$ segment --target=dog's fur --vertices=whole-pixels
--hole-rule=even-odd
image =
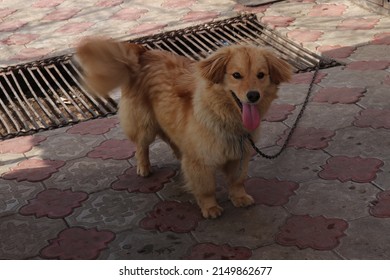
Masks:
[[[243,207],[253,204],[253,198],[245,192],[244,183],[251,154],[250,144],[242,138],[249,131],[244,126],[238,102],[233,98],[232,91],[243,104],[250,103],[246,94],[251,91],[260,92],[260,99],[252,104],[262,117],[267,111],[271,103],[277,96],[278,85],[289,80],[291,76],[291,67],[268,50],[252,46],[232,46],[221,48],[207,58],[198,62],[168,52],[156,50],[148,50],[142,46],[138,45],[97,38],[88,38],[77,48],[77,55],[86,76],[87,85],[99,95],[106,96],[115,88],[121,86],[122,92],[119,109],[119,117],[125,134],[136,144],[137,172],[140,176],[149,176],[151,168],[149,158],[149,146],[158,136],[168,143],[181,161],[182,171],[188,187],[195,197],[204,217],[213,218],[220,216],[223,210],[217,203],[215,193],[216,186],[215,175],[218,169],[222,170],[226,175],[229,186],[229,196],[235,207]],[[255,138],[259,132],[257,128],[250,132]],[[240,72],[240,77],[232,75]],[[264,77],[257,75],[264,72]]]

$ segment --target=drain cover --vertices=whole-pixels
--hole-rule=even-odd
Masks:
[[[35,132],[40,130],[51,129],[94,118],[102,117],[116,113],[117,107],[115,102],[110,99],[103,99],[90,95],[84,87],[82,82],[83,78],[82,74],[72,60],[72,55],[66,55],[31,63],[8,67],[0,69],[0,138],[3,139]],[[254,15],[244,15],[238,17],[184,29],[136,39],[131,42],[142,44],[151,49],[160,49],[170,51],[196,60],[201,59],[222,46],[246,43],[271,47],[278,55],[292,64],[297,72],[311,71],[321,61],[321,68],[331,67],[339,65],[336,61],[323,58],[302,48],[298,45],[283,37],[261,24]]]

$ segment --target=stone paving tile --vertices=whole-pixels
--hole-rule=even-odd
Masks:
[[[8,180],[0,179],[0,217],[4,216],[8,216],[8,215],[17,213],[20,208],[30,199],[31,199],[38,193],[44,190],[43,184],[38,183],[34,183],[24,182],[20,183]]]
[[[281,156],[276,159],[272,160],[265,159],[260,157],[256,157],[255,160],[250,162],[248,175],[252,177],[260,177],[268,179],[272,179],[276,178],[280,180],[286,180],[300,183],[301,182],[312,180],[318,178],[317,173],[321,170],[320,166],[326,163],[326,161],[329,157],[329,155],[320,150],[316,151],[311,151],[303,149],[298,150],[293,148],[287,148]],[[265,148],[264,152],[268,152]]]
[[[39,254],[41,248],[47,245],[47,240],[55,237],[58,232],[67,227],[63,220],[57,220],[45,218],[41,218],[39,219],[17,215],[11,215],[13,216],[2,217],[0,225],[0,238],[2,246],[0,248],[0,253],[1,259],[24,259],[33,257]]]
[[[11,170],[9,169],[16,167],[16,166],[19,162],[24,160],[26,159],[24,155],[22,154],[1,154],[0,165],[0,174],[2,175],[7,172]]]
[[[390,259],[390,250],[389,243],[390,245],[389,235],[382,234],[390,230],[390,219],[382,219],[371,217],[366,217],[349,222],[349,227],[346,231],[346,236],[342,239],[339,247],[335,249],[339,254],[348,259],[374,260],[383,259]]]
[[[372,87],[367,88],[367,92],[365,93],[363,99],[362,97],[358,103],[359,105],[365,108],[371,108],[390,109],[390,105],[388,101],[388,97],[387,94],[389,90],[389,88],[383,87],[383,84],[382,86],[378,86]]]
[[[309,88],[309,84],[311,79],[311,74],[310,77],[305,78],[302,82],[303,83],[289,84],[282,84],[278,93],[278,98],[276,101],[276,103],[288,104],[293,105],[298,105],[303,103],[304,101]],[[313,92],[315,92],[319,88],[315,86],[313,88]],[[302,75],[297,74],[300,76]]]
[[[343,129],[337,130],[335,135],[329,145],[326,149],[326,151],[333,155],[342,155],[355,156],[359,155],[365,157],[372,157],[383,158],[383,147],[387,147],[390,145],[389,140],[390,135],[390,131],[386,129],[379,129],[375,130],[371,128],[357,128],[352,126]]]
[[[89,193],[97,192],[106,189],[110,188],[111,183],[116,180],[116,177],[123,173],[130,166],[126,161],[108,160],[93,159],[87,158],[83,158],[72,161],[68,161],[60,173],[55,173],[52,177],[45,181],[45,186],[58,188],[63,190],[71,188],[74,191],[83,191]]]
[[[93,147],[97,146],[106,139],[101,136],[90,136],[86,135],[82,136],[62,134],[59,134],[48,137],[45,142],[34,148],[30,151],[25,153],[26,157],[50,158],[56,160],[70,160],[84,157],[90,151],[92,146]]]
[[[330,251],[320,251],[309,248],[304,249],[300,249],[295,247],[290,247],[282,246],[278,244],[262,247],[258,249],[253,250],[253,254],[251,259],[256,260],[262,260],[260,259],[269,260],[339,260],[340,258],[334,252]]]
[[[390,52],[390,45],[367,45],[357,48],[356,50],[350,57],[351,60],[358,61],[370,60],[373,61],[382,61],[383,59],[388,57],[388,53]]]
[[[350,71],[330,72],[327,77],[326,77],[321,81],[320,85],[324,87],[355,87],[362,88],[381,85],[381,81],[384,80],[388,73],[385,71],[378,70],[380,71]]]
[[[99,257],[99,259],[108,260],[116,260],[127,259],[132,260],[136,259],[139,260],[170,259],[168,260],[177,259],[181,259],[194,244],[196,244],[195,240],[192,238],[190,234],[179,234],[171,232],[164,232],[150,231],[139,229],[134,229],[129,231],[125,231],[117,234],[115,239],[108,246],[108,250],[103,251]]]
[[[314,216],[323,215],[327,217],[333,217],[343,219],[348,221],[368,216],[370,203],[374,200],[379,190],[371,184],[365,183],[359,183],[349,182],[343,183],[336,181],[315,180],[300,184],[300,188],[296,190],[296,195],[291,197],[289,201],[285,206],[288,211],[295,215],[303,215],[308,214]]]
[[[373,182],[383,190],[390,190],[390,186],[389,179],[388,179],[390,175],[390,156],[386,155],[386,159],[382,160],[384,161],[384,165],[385,166],[381,167],[382,172],[378,173],[377,172],[377,177]]]
[[[313,102],[306,107],[305,112],[302,118],[299,123],[299,127],[312,127],[325,129],[330,130],[336,130],[347,127],[352,125],[355,120],[354,116],[360,112],[361,108],[355,105],[351,104],[329,104]],[[297,114],[299,113],[300,109],[297,108],[289,118],[284,122],[290,126],[295,122]],[[333,118],[337,114],[337,119]]]
[[[274,243],[274,236],[278,229],[284,222],[288,215],[286,211],[279,207],[275,208],[274,207],[258,206],[243,209],[232,206],[230,202],[221,204],[225,210],[223,215],[219,219],[213,220],[203,220],[195,230],[193,234],[199,242],[214,242],[218,240],[220,244],[229,244],[232,246],[244,246],[253,249],[262,246],[268,245]]]
[[[259,148],[263,148],[267,147],[274,146],[278,140],[284,132],[285,131],[290,129],[283,123],[281,122],[271,122],[263,121],[261,124],[260,133],[260,137],[256,144]]]
[[[75,209],[72,215],[66,217],[66,220],[70,226],[82,226],[88,228],[97,228],[103,230],[109,230],[115,232],[119,232],[135,228],[138,223],[141,219],[144,213],[151,209],[158,200],[156,196],[148,194],[131,194],[127,192],[109,190],[107,191],[94,193],[89,195],[88,199],[83,203],[83,207]]]

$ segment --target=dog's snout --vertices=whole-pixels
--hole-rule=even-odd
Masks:
[[[249,102],[253,103],[257,102],[260,98],[260,93],[257,91],[249,91],[247,94],[247,98]]]

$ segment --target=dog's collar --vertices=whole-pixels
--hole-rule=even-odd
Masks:
[[[233,98],[236,102],[241,111],[243,110],[243,106],[242,103],[237,96],[232,90],[231,93],[233,97]]]

